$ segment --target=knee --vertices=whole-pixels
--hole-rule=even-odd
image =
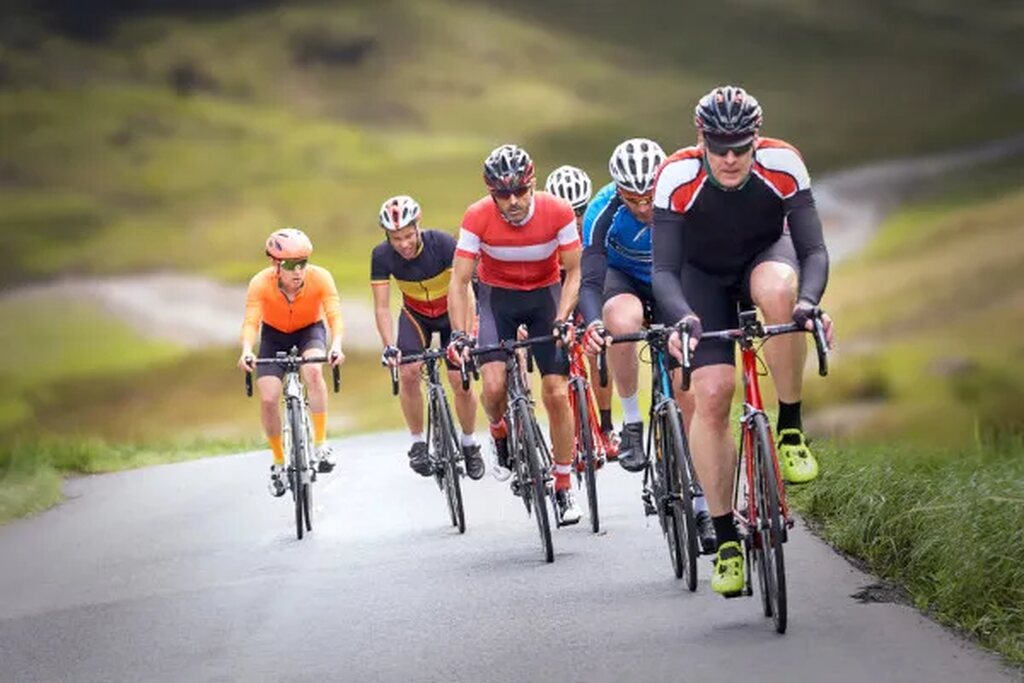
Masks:
[[[788,318],[796,302],[797,294],[797,279],[795,273],[787,268],[783,271],[774,271],[767,277],[761,278],[752,288],[752,297],[759,308],[768,315],[774,314]]]
[[[325,381],[320,366],[316,365],[308,365],[303,368],[303,380],[308,388],[313,389],[326,388]]]
[[[399,367],[399,382],[402,389],[406,391],[412,390],[418,388],[420,377],[420,368],[419,364],[404,365]]]
[[[484,402],[493,405],[500,401],[505,391],[503,384],[497,381],[488,381],[486,377],[483,383],[482,398]]]
[[[261,409],[264,413],[268,413],[276,411],[280,400],[279,394],[262,394],[260,398],[260,403]]]
[[[567,382],[558,377],[553,379],[545,378],[542,388],[542,400],[548,412],[555,410],[568,403],[568,389]]]
[[[602,309],[602,316],[605,327],[614,334],[624,334],[638,330],[642,324],[642,308],[633,297],[625,298],[618,296],[608,301]]]
[[[735,389],[735,379],[731,376],[711,376],[703,378],[694,384],[693,392],[696,412],[708,419],[728,424],[732,400]]]

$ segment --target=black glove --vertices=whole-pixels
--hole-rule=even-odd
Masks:
[[[795,306],[792,313],[793,321],[802,329],[808,329],[807,322],[820,317],[822,312],[820,307],[806,300],[799,300]]]
[[[451,335],[449,344],[446,351],[447,359],[452,363],[458,365],[462,363],[462,355],[464,350],[468,348],[473,348],[476,344],[475,338],[468,334],[462,331],[453,331]]]
[[[677,326],[681,335],[683,331],[687,331],[691,339],[695,339],[699,341],[701,336],[703,333],[702,323],[698,317],[694,315],[688,315],[677,324]]]
[[[399,356],[400,351],[396,346],[390,345],[385,347],[381,356],[381,361],[382,365],[386,366],[390,365],[389,361]]]
[[[576,330],[575,325],[571,322],[567,321],[555,320],[553,326],[553,330],[552,334],[555,336],[557,341],[564,345],[571,343],[574,339]]]

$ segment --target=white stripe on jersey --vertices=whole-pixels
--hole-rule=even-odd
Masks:
[[[797,191],[808,189],[811,185],[809,173],[804,163],[796,151],[787,147],[764,147],[757,150],[756,155],[757,161],[769,170],[783,172],[793,177],[797,184]]]
[[[460,228],[459,238],[456,249],[475,254],[480,253],[481,242],[480,238],[475,234],[469,231],[464,228]]]
[[[480,248],[488,256],[498,261],[513,262],[543,261],[552,255],[558,249],[558,239],[553,239],[546,243],[526,246],[495,246],[483,243]]]
[[[702,161],[698,158],[687,158],[674,161],[665,166],[660,173],[655,190],[653,205],[657,208],[671,209],[670,203],[672,194],[678,187],[694,180],[700,172]]]
[[[560,229],[557,234],[557,240],[559,245],[564,246],[572,244],[579,241],[579,235],[576,226],[575,219],[573,221],[567,224]]]

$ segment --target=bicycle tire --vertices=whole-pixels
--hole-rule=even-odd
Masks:
[[[443,469],[445,481],[445,492],[451,521],[461,534],[465,532],[465,518],[457,458],[456,443],[450,414],[446,410],[447,406],[441,404],[436,412],[438,416],[436,425],[442,446],[441,454],[443,461]]]
[[[596,458],[594,450],[592,427],[589,421],[589,398],[586,385],[581,382],[575,385],[576,399],[577,422],[579,441],[579,446],[582,452],[589,513],[593,533],[599,533],[600,525],[596,481]]]
[[[673,402],[666,411],[665,419],[669,427],[668,432],[672,447],[670,451],[671,457],[667,464],[669,468],[670,480],[669,490],[672,504],[672,515],[675,521],[676,538],[679,549],[677,556],[682,565],[682,576],[676,576],[683,579],[689,592],[695,592],[697,585],[697,561],[698,553],[696,524],[690,487],[689,474],[684,460],[687,448],[678,409]]]
[[[529,488],[531,497],[535,500],[534,515],[540,537],[542,550],[546,561],[551,564],[554,560],[553,545],[547,506],[544,501],[547,496],[546,483],[536,439],[535,422],[525,402],[520,402],[516,409],[519,414],[519,427],[522,432],[521,446],[524,452],[529,473]]]
[[[758,479],[759,498],[758,514],[765,513],[768,519],[768,528],[763,530],[759,520],[759,528],[762,562],[758,565],[765,571],[763,585],[767,587],[768,602],[773,622],[776,631],[781,634],[786,633],[788,614],[785,568],[783,546],[783,525],[780,507],[778,485],[769,427],[766,416],[758,414],[752,417],[757,456],[755,475]]]
[[[304,451],[305,434],[302,426],[301,413],[290,401],[287,409],[289,424],[291,432],[291,447],[290,451],[291,465],[289,474],[293,491],[294,513],[297,540],[303,540],[305,528],[305,508],[308,492],[303,481],[302,470],[305,464]]]
[[[680,540],[673,509],[669,502],[671,494],[667,483],[669,479],[667,469],[671,446],[669,442],[669,437],[664,425],[664,415],[656,415],[652,423],[657,432],[654,436],[654,442],[658,451],[654,465],[654,477],[653,484],[655,500],[662,529],[668,546],[671,563],[675,577],[680,580],[683,576],[684,562]]]

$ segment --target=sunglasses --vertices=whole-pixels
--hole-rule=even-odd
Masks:
[[[491,190],[492,197],[505,200],[514,195],[517,198],[522,198],[530,192],[531,188],[529,185],[511,189],[497,189]]]
[[[586,205],[583,206],[575,209],[574,208],[574,213],[576,217],[580,217],[584,215],[587,209]]]
[[[626,202],[632,205],[636,205],[651,204],[654,194],[650,193],[640,195],[626,192],[619,190],[620,197]]]
[[[308,263],[308,259],[302,258],[304,259],[282,259],[278,260],[278,265],[283,269],[289,271],[293,271],[297,269],[305,269]]]
[[[752,140],[743,145],[735,146],[726,144],[722,144],[710,138],[706,137],[704,139],[706,149],[711,153],[717,156],[726,156],[731,151],[737,156],[742,156],[748,153],[753,148],[754,142]]]

